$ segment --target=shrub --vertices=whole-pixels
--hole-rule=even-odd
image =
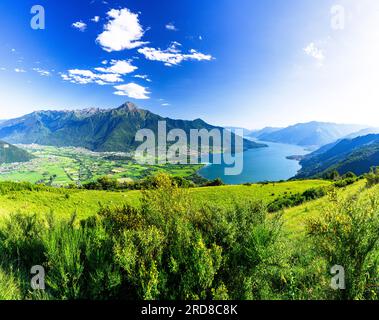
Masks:
[[[226,184],[219,178],[216,178],[216,179],[205,183],[204,186],[208,187],[211,186],[222,186]]]
[[[330,171],[324,174],[323,177],[325,179],[335,181],[339,180],[341,178],[339,172],[336,170],[332,170],[334,171]]]
[[[150,179],[149,187],[142,191],[142,197],[137,207],[128,206],[103,208],[95,215],[82,221],[76,221],[75,215],[69,220],[55,220],[52,214],[43,217],[35,215],[13,214],[0,223],[0,298],[55,299],[128,299],[132,300],[151,299],[171,300],[186,299],[280,299],[345,298],[349,299],[376,298],[378,293],[367,289],[378,272],[379,202],[374,196],[360,199],[356,197],[345,200],[336,198],[335,193],[319,218],[308,223],[307,232],[309,237],[290,242],[282,231],[281,214],[268,214],[268,209],[272,212],[322,197],[326,194],[327,188],[314,188],[298,194],[288,194],[274,201],[267,207],[261,202],[231,203],[216,207],[211,203],[193,205],[189,190],[178,186],[181,182],[164,174],[159,174]],[[330,275],[326,272],[334,264],[345,266],[348,286],[346,292],[333,292],[329,289]],[[30,292],[30,268],[34,265],[43,265],[46,269],[46,294],[40,295]]]
[[[334,186],[337,188],[344,188],[355,183],[358,179],[357,177],[353,178],[346,178],[341,180],[334,183]]]
[[[281,242],[281,224],[279,215],[267,216],[266,207],[261,203],[250,203],[225,207],[203,205],[193,206],[187,189],[180,189],[167,175],[157,175],[155,179],[155,188],[143,190],[140,207],[102,208],[98,214],[80,222],[76,221],[74,215],[70,221],[56,221],[51,214],[43,218],[33,215],[12,215],[0,227],[0,245],[2,262],[9,271],[13,266],[20,282],[21,294],[17,291],[19,287],[12,277],[0,278],[0,288],[8,284],[12,294],[3,293],[10,297],[19,295],[23,298],[78,299],[250,299],[281,297],[288,288],[281,276],[287,268],[287,252]],[[29,293],[31,265],[43,265],[46,269],[46,294],[42,297]]]
[[[300,193],[290,195],[286,194],[284,196],[277,198],[268,205],[268,212],[277,212],[284,209],[300,205],[305,202],[318,199],[323,197],[327,194],[327,190],[324,186],[319,188],[315,188],[309,189],[300,194]]]
[[[125,190],[139,190],[155,188],[157,187],[157,178],[162,174],[155,174],[157,175],[148,176],[144,179],[139,181],[119,183],[116,179],[105,176],[100,178],[95,181],[89,182],[83,185],[83,188],[89,190],[104,190],[108,191]],[[168,176],[172,184],[177,186],[181,188],[191,188],[197,186],[194,182],[181,177],[173,176],[175,177]]]
[[[44,258],[43,255],[43,251],[42,234],[44,229],[43,225],[36,215],[26,215],[18,213],[16,214],[12,214],[4,220],[2,227],[0,230],[0,253],[2,261],[11,261],[13,266],[17,267],[28,266],[29,268],[34,265],[39,265]]]
[[[350,171],[351,172],[348,172],[342,176],[342,179],[353,179],[357,178],[357,175],[354,173]]]
[[[324,258],[327,263],[329,271],[332,266],[337,265],[344,267],[346,278],[346,290],[330,292],[331,297],[342,299],[360,299],[377,298],[378,293],[368,289],[370,282],[374,281],[379,271],[378,267],[379,223],[379,200],[373,195],[364,198],[360,198],[356,195],[352,196],[347,199],[340,199],[336,193],[331,193],[331,198],[328,204],[322,211],[322,217],[309,221],[307,229],[308,234],[312,239],[315,245],[315,250]]]
[[[0,300],[18,300],[22,299],[22,293],[19,282],[15,277],[13,273],[14,272],[6,272],[2,269],[0,267]]]
[[[379,184],[379,168],[377,167],[371,169],[370,173],[366,174],[365,177],[367,181],[366,186],[368,187],[366,188],[370,188],[378,184]]]

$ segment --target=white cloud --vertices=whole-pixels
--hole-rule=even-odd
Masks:
[[[105,73],[112,73],[119,74],[123,75],[131,73],[138,69],[137,67],[132,65],[130,61],[122,60],[111,60],[110,65],[111,63],[111,66],[107,68],[102,67],[96,68],[94,69],[97,71]]]
[[[304,52],[309,56],[315,59],[320,62],[321,62],[326,58],[322,49],[318,48],[314,42],[311,42],[308,46],[304,48]]]
[[[139,47],[147,43],[140,41],[144,34],[144,32],[138,18],[138,14],[132,13],[129,9],[125,8],[120,10],[114,9],[110,10],[107,14],[110,21],[104,26],[104,30],[96,39],[103,49],[108,52],[125,50],[126,49],[131,49]]]
[[[66,73],[61,73],[62,79],[77,84],[83,84],[96,83],[100,85],[112,84],[120,82],[123,82],[122,75],[128,74],[133,72],[138,68],[132,65],[131,65],[130,61],[122,60],[110,60],[110,66],[106,67],[100,67],[94,68],[94,71],[90,70],[76,69],[67,70],[69,71]],[[108,64],[108,60],[103,60],[102,63],[104,65]]]
[[[42,76],[50,76],[51,74],[51,72],[46,70],[44,70],[40,68],[33,68],[32,70],[38,73]]]
[[[23,69],[19,68],[15,68],[14,71],[17,73],[24,73],[27,72]]]
[[[117,91],[113,93],[116,95],[125,96],[136,99],[149,99],[149,96],[150,92],[148,92],[146,88],[137,84],[133,83],[128,83],[130,84],[125,84],[116,86],[114,87]]]
[[[73,70],[68,70],[69,73],[61,74],[62,79],[69,82],[77,84],[85,84],[96,83],[100,85],[113,84],[118,82],[122,82],[123,80],[119,74],[115,74],[111,73],[107,74],[103,74],[95,73],[90,70],[71,69]]]
[[[167,30],[174,31],[178,31],[178,30],[175,25],[171,22],[169,23],[165,26]]]
[[[148,76],[149,75],[136,75],[133,77],[143,79],[149,82],[153,82],[152,81]]]
[[[163,103],[162,106],[170,106],[170,104],[168,103]]]
[[[95,16],[90,20],[93,22],[98,23],[100,21],[100,17],[99,16]]]
[[[185,54],[177,47],[182,45],[177,42],[173,42],[168,49],[164,50],[147,47],[142,48],[138,49],[139,53],[145,56],[146,59],[154,61],[159,61],[164,62],[166,66],[179,65],[181,62],[189,60],[205,61],[209,61],[213,59],[212,55],[207,55],[199,52],[193,49],[190,50],[189,53]]]
[[[77,29],[81,31],[82,32],[84,32],[86,30],[87,26],[87,24],[81,21],[79,21],[74,23],[73,22],[72,27]]]
[[[2,71],[6,71],[6,68],[5,67],[1,67],[0,70]]]

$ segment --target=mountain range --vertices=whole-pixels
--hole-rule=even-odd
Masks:
[[[369,172],[371,167],[379,165],[379,134],[369,134],[371,135],[362,136],[352,139],[343,139],[325,146],[306,156],[300,161],[302,168],[295,178],[321,177],[329,172],[336,170],[342,175],[348,172],[353,172],[358,175]]]
[[[159,121],[166,121],[168,132],[172,129],[183,129],[188,135],[191,129],[205,129],[209,131],[215,129],[225,130],[224,128],[213,126],[200,119],[190,121],[165,118],[128,102],[117,108],[111,109],[100,109],[96,108],[72,111],[37,111],[15,119],[0,121],[0,139],[7,142],[0,142],[0,163],[28,161],[32,158],[31,154],[11,144],[30,144],[34,143],[44,145],[82,147],[95,151],[129,152],[134,150],[141,144],[135,140],[136,132],[140,129],[150,129],[157,134],[157,125]],[[369,134],[379,132],[379,128],[367,128],[357,125],[349,125],[319,122],[308,122],[284,128],[267,127],[261,130],[250,131],[245,129],[243,134],[252,139],[318,148],[312,153],[302,157],[300,163],[302,167],[295,178],[320,177],[333,170],[337,170],[341,174],[351,171],[359,175],[369,171],[372,166],[379,165],[379,134]],[[244,138],[244,148],[248,149],[265,147],[267,146]],[[229,127],[232,131],[237,128]]]
[[[32,159],[34,157],[26,151],[3,141],[0,141],[0,164],[8,163],[21,162],[26,162]]]
[[[150,129],[157,134],[158,121],[166,121],[168,133],[171,129],[183,129],[188,135],[191,129],[218,129],[223,130],[223,128],[213,126],[200,119],[189,121],[164,118],[147,110],[137,108],[133,103],[128,102],[117,108],[113,109],[89,109],[73,111],[38,111],[18,118],[5,121],[0,124],[0,138],[10,143],[19,144],[32,144],[51,145],[59,147],[69,146],[86,148],[93,151],[100,151],[127,152],[135,150],[142,142],[135,141],[136,132],[140,129]],[[245,149],[259,148],[267,146],[244,138],[244,145]]]
[[[315,122],[303,123],[298,124],[284,128],[274,128],[268,127],[252,134],[253,137],[263,141],[297,145],[307,147],[319,147],[328,144],[345,137],[350,134],[355,133],[358,131],[366,128],[365,126],[319,122],[313,121]]]
[[[241,130],[243,133],[244,137],[250,137],[250,135],[251,135],[253,131],[242,127],[234,127],[230,126],[228,127],[224,127],[224,129],[226,129],[232,132],[235,132],[237,130]]]
[[[249,137],[257,139],[261,139],[260,138],[265,136],[266,135],[283,129],[284,128],[270,127],[265,127],[265,128],[258,130],[254,130],[249,133]]]

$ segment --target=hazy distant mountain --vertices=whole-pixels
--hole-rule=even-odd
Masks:
[[[284,128],[268,127],[266,127],[260,130],[253,130],[249,135],[249,137],[259,139],[261,139],[262,135],[264,137],[265,135],[273,133],[282,129]]]
[[[328,144],[364,128],[363,126],[328,123],[316,122],[306,123],[298,124],[279,130],[260,135],[258,139],[266,141],[291,144],[303,146],[321,146]]]
[[[1,140],[0,142],[0,164],[7,163],[22,162],[26,162],[32,159],[34,157],[26,151]]]
[[[235,130],[242,130],[243,132],[244,137],[248,137],[252,132],[253,131],[245,128],[239,127],[234,127],[228,126],[230,127],[226,127],[224,128],[232,132],[235,132]]]
[[[353,139],[361,136],[365,136],[371,134],[379,134],[379,128],[371,127],[370,128],[366,128],[350,134],[347,136],[343,138],[348,139]]]
[[[135,141],[135,134],[140,129],[150,129],[157,133],[157,127],[158,121],[167,121],[167,131],[174,129],[183,129],[188,135],[191,129],[204,129],[211,130],[215,128],[223,129],[208,124],[201,119],[197,119],[193,121],[177,120],[162,117],[149,111],[137,108],[133,103],[126,103],[118,108],[112,109],[90,109],[75,111],[40,111],[32,113],[16,119],[8,120],[0,124],[0,138],[13,143],[19,143],[28,144],[35,143],[43,145],[83,147],[95,151],[131,151],[141,144]],[[258,144],[244,139],[245,148],[256,148],[263,147],[266,145]]]
[[[299,172],[296,178],[304,178],[321,176],[330,171],[337,170],[341,175],[351,171],[358,175],[368,172],[372,166],[379,166],[379,135],[371,134],[373,135],[362,136],[352,139],[344,139],[332,144],[325,146],[318,150],[304,157],[300,162],[302,168]]]

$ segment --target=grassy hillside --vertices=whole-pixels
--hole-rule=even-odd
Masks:
[[[379,291],[374,287],[379,269],[379,200],[379,184],[368,190],[365,179],[344,187],[346,180],[339,181],[339,188],[333,189],[330,182],[314,180],[278,183],[184,189],[176,186],[168,175],[155,176],[155,188],[144,191],[115,192],[62,189],[24,183],[0,183],[0,299],[49,299],[198,300],[238,300],[378,299]],[[326,196],[280,212],[269,212],[264,204],[271,204],[278,199],[287,200],[324,189],[331,191]],[[30,266],[38,263],[46,268],[46,290],[42,292],[30,291]],[[330,268],[337,264],[343,266],[346,272],[346,290],[330,290]],[[80,221],[71,217],[75,211]]]
[[[229,299],[233,300],[302,299],[377,299],[379,292],[373,288],[379,269],[378,248],[379,242],[379,186],[366,188],[365,181],[361,180],[347,187],[334,190],[327,196],[284,211],[284,213],[269,213],[257,199],[270,204],[274,198],[290,194],[298,195],[313,188],[328,186],[329,182],[313,180],[249,186],[233,186],[186,189],[178,188],[167,175],[156,176],[156,187],[145,191],[113,192],[60,189],[28,184],[0,183],[0,206],[2,210],[0,229],[0,299],[85,299],[190,300]],[[30,291],[30,266],[37,262],[48,269],[46,273],[46,290],[42,292]],[[337,264],[344,266],[347,275],[346,290],[336,291],[330,288],[330,267]],[[72,220],[72,213],[76,210],[82,221]],[[348,195],[358,192],[359,196],[349,199]],[[99,210],[101,203],[112,207]],[[133,207],[120,207],[128,202]],[[56,213],[46,215],[50,210]],[[16,211],[22,214],[9,214]]]
[[[48,191],[44,190],[36,191],[13,191],[0,194],[0,215],[3,216],[13,212],[32,213],[45,214],[43,213],[53,212],[60,217],[68,217],[76,212],[79,218],[86,218],[97,213],[101,206],[119,206],[125,204],[137,205],[141,196],[141,191],[114,192],[81,190],[74,190],[54,188],[49,188]],[[280,196],[304,192],[309,189],[329,185],[330,182],[319,180],[309,180],[307,181],[298,181],[268,184],[254,184],[250,186],[233,186],[211,187],[188,189],[193,203],[210,203],[215,205],[219,204],[225,206],[234,202],[243,203],[250,200],[262,200],[268,203]]]
[[[328,198],[327,196],[313,201],[311,201],[296,207],[286,209],[283,216],[285,229],[289,232],[289,236],[298,238],[304,235],[306,223],[310,218],[314,218],[320,215],[329,204]],[[364,188],[366,183],[364,180],[360,180],[353,185],[349,186],[338,191],[340,195],[345,197]],[[373,188],[370,192],[379,192],[379,188]]]

